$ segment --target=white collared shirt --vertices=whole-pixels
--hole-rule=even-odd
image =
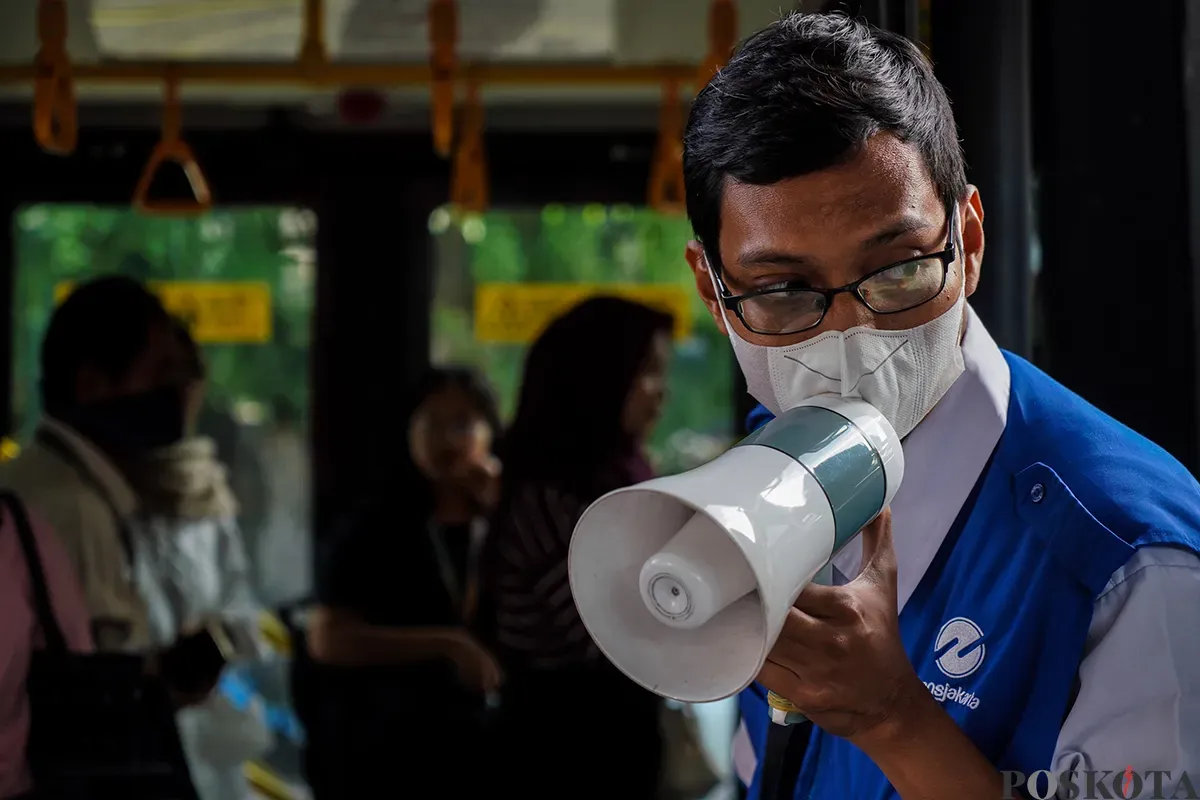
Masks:
[[[1163,546],[1141,547],[1112,577],[1097,599],[1079,672],[1080,691],[1059,733],[1052,770],[1122,770],[1130,764],[1137,771],[1166,770],[1177,776],[1185,769],[1200,777],[1200,636],[1195,630],[1200,617],[1200,558],[1190,552]],[[1000,349],[971,309],[963,342],[965,373],[904,442],[906,477],[892,504],[892,526],[897,565],[898,602],[902,610],[938,551],[1006,427],[1011,375]],[[742,781],[749,783],[757,764],[743,724],[734,743],[735,768]],[[834,560],[838,583],[858,574],[861,560],[861,542],[855,539]]]

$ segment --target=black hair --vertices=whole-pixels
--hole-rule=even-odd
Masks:
[[[532,346],[526,358],[517,411],[505,440],[504,473],[506,480],[538,479],[589,480],[613,462],[627,457],[637,445],[622,428],[622,414],[628,394],[651,349],[655,335],[672,331],[672,316],[631,301],[615,297],[597,297],[582,302],[550,323]]]
[[[854,157],[872,136],[887,131],[917,147],[946,206],[966,195],[965,165],[950,102],[931,65],[916,45],[901,35],[883,30],[841,13],[806,13],[794,12],[748,38],[735,55],[694,99],[685,133],[684,164],[687,209],[694,231],[716,269],[720,269],[719,236],[722,194],[727,178],[751,185],[766,186],[842,164]]]
[[[42,342],[40,388],[43,407],[48,414],[59,415],[76,408],[76,388],[79,372],[83,367],[95,367],[114,380],[122,378],[146,349],[153,326],[169,324],[170,318],[160,300],[138,281],[122,276],[104,276],[79,285],[54,312]]]
[[[175,334],[180,345],[183,362],[182,378],[187,381],[203,381],[207,379],[207,369],[201,348],[195,340],[187,323],[180,319],[174,318],[172,323]]]

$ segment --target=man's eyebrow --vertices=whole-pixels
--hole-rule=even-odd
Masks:
[[[771,248],[766,247],[762,248],[752,248],[739,254],[737,260],[739,264],[749,269],[775,267],[808,267],[813,266],[813,260],[809,256]]]
[[[897,239],[907,235],[924,232],[939,227],[944,227],[945,223],[933,223],[926,217],[911,214],[907,214],[899,219],[889,223],[879,231],[863,240],[861,247],[864,251],[892,243]]]
[[[945,223],[931,222],[928,218],[914,214],[908,214],[888,223],[878,231],[865,238],[860,246],[863,251],[890,244],[903,236],[930,231]],[[775,267],[790,267],[797,268],[814,266],[814,261],[809,255],[766,247],[749,249],[739,254],[737,262],[748,269]]]

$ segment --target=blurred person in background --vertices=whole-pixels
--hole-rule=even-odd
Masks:
[[[183,361],[175,326],[159,299],[136,280],[109,275],[78,285],[54,312],[42,342],[40,388],[43,413],[32,442],[18,458],[0,466],[0,486],[11,490],[28,509],[31,518],[44,520],[57,533],[83,592],[94,646],[99,653],[124,654],[141,660],[145,674],[162,680],[176,708],[204,702],[215,687],[224,665],[216,659],[195,659],[196,652],[210,653],[212,643],[204,631],[182,633],[170,643],[153,641],[147,605],[136,580],[137,558],[132,529],[142,504],[126,470],[146,453],[179,442],[185,429]],[[185,765],[176,760],[175,719],[159,719],[157,707],[139,690],[103,700],[81,695],[77,702],[98,704],[77,720],[52,719],[54,724],[73,724],[87,735],[104,735],[81,722],[97,723],[116,708],[124,712],[130,729],[112,732],[119,742],[142,744],[158,742],[159,754],[124,749],[119,769],[150,770],[130,777],[131,782],[165,780],[178,792],[191,791]],[[87,676],[71,690],[87,692],[122,670],[115,661],[95,661],[78,674]],[[79,754],[65,751],[55,757],[69,758]]]
[[[491,632],[508,676],[497,740],[497,763],[506,766],[505,787],[524,797],[559,797],[566,791],[573,797],[654,798],[658,790],[662,744],[659,727],[660,700],[625,677],[600,654],[583,625],[572,599],[567,574],[568,549],[574,526],[587,506],[606,492],[652,478],[644,447],[664,404],[672,317],[624,299],[602,297],[585,301],[551,323],[532,346],[527,357],[516,417],[505,439],[503,488],[488,545],[487,603]]]
[[[171,319],[158,298],[135,280],[114,276],[99,278],[77,287],[54,312],[42,343],[40,385],[43,414],[34,439],[18,459],[4,465],[1,484],[14,490],[61,538],[82,583],[90,614],[96,647],[103,651],[134,651],[148,648],[151,641],[146,607],[131,577],[133,552],[128,526],[139,506],[139,496],[120,466],[142,453],[180,441],[185,428],[181,391],[179,345]]]
[[[310,593],[312,586],[311,487],[310,453],[306,430],[296,405],[288,397],[278,396],[272,403],[272,419],[259,444],[264,480],[262,523],[255,541],[256,586],[259,596],[272,607],[296,601]]]
[[[175,330],[184,388],[181,396],[186,436],[178,442],[129,456],[122,465],[142,503],[131,527],[136,558],[135,578],[148,611],[151,639],[156,646],[170,645],[178,635],[217,620],[232,629],[234,637],[251,651],[239,654],[252,659],[257,656],[258,626],[263,611],[251,588],[249,568],[238,525],[238,503],[227,482],[227,469],[218,461],[215,442],[195,434],[197,419],[204,400],[206,369],[200,349],[185,326],[177,322]],[[215,693],[202,703],[178,712],[179,729],[195,785],[203,800],[243,800],[250,795],[242,764],[262,756],[271,745],[271,736],[263,721],[261,703],[239,710],[222,693]],[[227,675],[231,680],[241,667],[233,667]]]
[[[396,456],[400,465],[387,497],[345,527],[322,560],[317,583],[317,605],[308,622],[308,649],[325,673],[319,702],[307,721],[312,752],[309,780],[320,797],[349,797],[403,780],[426,786],[431,778],[450,781],[457,791],[488,786],[487,770],[480,769],[480,736],[490,694],[501,684],[498,662],[473,634],[478,555],[486,532],[486,518],[495,501],[500,465],[492,451],[499,424],[492,394],[472,371],[435,368],[424,378],[408,408],[396,418],[408,428],[407,448]]]

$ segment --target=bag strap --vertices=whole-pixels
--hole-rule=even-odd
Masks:
[[[6,506],[15,528],[25,559],[29,576],[35,613],[44,637],[46,650],[57,653],[66,653],[68,649],[65,638],[52,605],[44,573],[41,557],[31,525],[23,503],[16,495],[8,491],[0,491],[0,504]]]

